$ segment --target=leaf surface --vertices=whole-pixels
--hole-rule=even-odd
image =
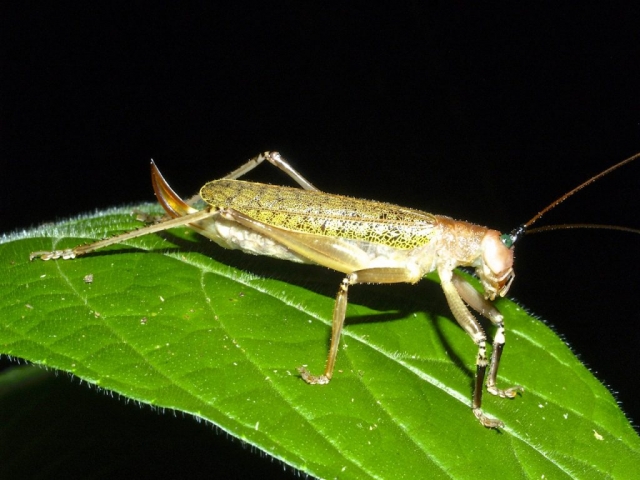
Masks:
[[[419,471],[431,478],[478,478],[485,476],[540,478],[631,478],[640,460],[640,440],[611,395],[547,326],[507,299],[496,303],[506,319],[507,341],[499,378],[501,386],[523,385],[525,393],[512,401],[484,395],[484,411],[506,423],[501,433],[481,427],[469,409],[476,347],[451,317],[434,275],[417,285],[353,286],[334,379],[326,386],[309,386],[299,378],[295,367],[304,364],[313,372],[321,372],[326,358],[334,296],[342,275],[319,268],[226,251],[184,228],[138,238],[71,261],[29,261],[29,252],[65,248],[141,226],[124,209],[115,209],[3,238],[0,248],[0,353],[70,373],[86,381],[143,403],[177,410],[202,418],[301,471],[323,478],[414,478]]]

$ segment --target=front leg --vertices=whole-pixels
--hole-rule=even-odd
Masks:
[[[486,416],[481,408],[482,404],[482,398],[483,386],[486,370],[488,363],[486,353],[486,334],[477,320],[468,309],[465,304],[452,280],[453,274],[452,269],[446,266],[440,266],[438,270],[442,288],[452,313],[460,325],[469,335],[478,347],[478,352],[476,358],[476,372],[472,402],[473,413],[484,426],[490,428],[495,428],[502,427],[503,423],[496,419]]]
[[[497,328],[493,341],[493,345],[490,365],[490,369],[486,384],[488,393],[504,398],[514,398],[518,392],[524,391],[523,387],[518,385],[504,389],[497,388],[497,376],[501,357],[505,343],[505,338],[504,317],[495,307],[491,302],[484,298],[484,296],[458,274],[453,272],[452,282],[462,299],[479,313],[490,320]]]

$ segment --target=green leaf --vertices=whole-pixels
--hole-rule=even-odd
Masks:
[[[261,478],[283,479],[283,465],[263,458],[236,441],[229,441],[229,436],[216,434],[210,424],[195,421],[188,415],[160,415],[153,409],[132,402],[114,401],[113,395],[105,395],[106,391],[88,387],[84,382],[69,382],[69,376],[27,365],[13,365],[0,373],[0,478],[7,479],[38,478],[93,479],[134,478],[138,479],[171,478],[253,478],[259,470]],[[286,473],[293,479],[293,471]]]
[[[547,326],[507,299],[496,303],[506,319],[507,341],[499,378],[502,386],[523,385],[526,392],[512,401],[484,395],[484,411],[506,423],[500,432],[483,428],[470,411],[475,346],[452,319],[434,276],[417,285],[353,286],[335,376],[328,386],[309,386],[299,378],[295,367],[306,363],[313,373],[324,368],[334,296],[342,275],[319,268],[226,251],[184,228],[136,239],[72,261],[29,261],[29,252],[65,248],[140,226],[126,211],[120,208],[3,238],[0,247],[0,353],[73,374],[84,381],[143,403],[184,412],[207,421],[301,471],[323,478],[414,478],[420,471],[430,478],[526,477],[531,478],[632,478],[640,461],[640,440],[610,394]]]

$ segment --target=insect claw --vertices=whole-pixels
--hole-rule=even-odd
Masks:
[[[496,429],[504,427],[504,423],[500,420],[489,417],[484,414],[480,408],[474,408],[473,413],[483,426]]]
[[[313,384],[324,385],[329,383],[330,379],[327,375],[312,375],[306,368],[301,366],[297,368],[297,369],[301,376],[304,381],[309,384]]]
[[[505,389],[499,389],[495,386],[491,386],[487,387],[487,391],[492,394],[498,396],[502,398],[515,398],[518,393],[524,392],[524,388],[518,385]]]
[[[518,393],[523,393],[525,389],[521,386],[517,385],[518,386],[511,387],[505,390],[505,392],[509,398],[514,398],[516,397]]]

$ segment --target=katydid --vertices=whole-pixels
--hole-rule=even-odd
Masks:
[[[471,223],[386,203],[320,192],[276,152],[266,152],[253,158],[225,177],[206,183],[200,191],[200,197],[208,206],[199,210],[179,197],[165,181],[153,161],[151,162],[152,184],[159,202],[171,219],[73,249],[33,252],[30,259],[70,259],[125,240],[179,226],[186,225],[224,247],[296,262],[321,265],[345,274],[338,291],[333,312],[331,342],[325,369],[321,375],[313,375],[305,368],[299,367],[300,376],[309,384],[328,384],[333,376],[340,338],[346,314],[348,290],[353,285],[363,283],[416,283],[429,272],[437,271],[441,281],[441,286],[453,316],[477,346],[476,369],[472,406],[473,413],[484,427],[495,428],[502,426],[502,422],[486,415],[482,410],[482,395],[485,378],[488,392],[503,398],[513,398],[523,390],[521,386],[497,387],[497,375],[505,340],[504,317],[490,301],[507,293],[514,279],[514,244],[525,233],[557,228],[589,227],[637,230],[614,226],[566,225],[529,229],[542,215],[587,185],[616,169],[639,158],[640,153],[622,161],[593,177],[556,200],[526,223],[507,234]],[[301,188],[277,186],[237,180],[265,160],[289,175]],[[491,357],[487,358],[487,335],[469,307],[489,319],[496,326]],[[458,267],[473,267],[485,291],[481,294],[454,270]]]

